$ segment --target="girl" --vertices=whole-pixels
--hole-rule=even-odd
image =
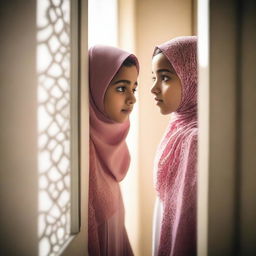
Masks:
[[[133,55],[120,49],[108,46],[93,46],[89,51],[90,121],[90,165],[89,188],[89,237],[88,241],[89,247],[89,254],[95,256],[101,255],[122,256],[128,256],[133,255],[124,224],[124,208],[119,183],[126,175],[130,162],[130,158],[127,146],[125,141],[129,128],[129,116],[136,101],[134,94],[136,90],[139,65],[136,57]]]
[[[196,255],[196,178],[197,156],[197,136],[198,134],[197,121],[197,39],[193,35],[186,37],[179,37],[164,43],[156,47],[154,52],[152,61],[153,79],[154,83],[151,91],[155,96],[156,103],[163,115],[173,113],[173,117],[170,121],[157,152],[155,164],[156,182],[156,188],[158,195],[155,209],[153,239],[154,239],[153,254],[161,256],[189,256]]]

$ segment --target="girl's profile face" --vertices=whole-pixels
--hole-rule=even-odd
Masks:
[[[136,101],[134,94],[136,90],[138,73],[135,66],[128,67],[122,66],[116,74],[110,83],[106,91],[104,98],[104,109],[106,114],[108,118],[116,122],[121,123],[127,120],[133,108],[133,106]]]
[[[160,107],[160,112],[164,115],[169,114],[176,111],[180,104],[181,100],[181,92],[182,88],[181,82],[173,67],[163,53],[159,53],[153,57],[152,62],[153,86],[151,92],[155,95],[156,105]]]

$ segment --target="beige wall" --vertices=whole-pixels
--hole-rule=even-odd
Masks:
[[[242,67],[241,80],[242,86],[238,87],[241,88],[238,92],[241,97],[241,117],[240,124],[241,156],[240,173],[239,180],[241,180],[240,187],[240,198],[241,202],[238,207],[241,218],[240,225],[240,248],[241,255],[256,255],[256,225],[255,220],[256,212],[255,193],[256,195],[255,176],[255,172],[256,160],[255,156],[256,148],[256,118],[255,114],[256,102],[255,67],[256,61],[256,50],[255,52],[256,38],[255,30],[256,22],[255,16],[256,8],[256,2],[247,0],[243,2],[243,11],[242,20],[243,28],[241,56]]]
[[[153,161],[156,148],[164,131],[170,116],[162,116],[155,104],[150,89],[152,84],[151,77],[151,57],[154,46],[177,36],[192,34],[193,8],[193,0],[161,0],[157,1],[149,0],[137,0],[135,8],[136,11],[135,44],[136,53],[139,59],[141,67],[139,81],[139,166],[138,170],[139,174],[139,188],[140,222],[140,236],[139,234],[140,255],[143,256],[151,255],[152,235],[152,220],[155,195],[153,184]]]
[[[37,80],[36,73],[36,26],[35,22],[36,18],[36,5],[35,1],[13,1],[0,1],[0,28],[1,32],[0,55],[0,151],[0,201],[1,205],[0,222],[0,255],[37,255],[38,248],[37,229],[37,171],[37,121],[36,117],[37,105],[37,89],[35,85]]]
[[[199,148],[198,191],[198,224],[198,240],[199,256],[232,255],[256,255],[256,230],[255,217],[256,213],[255,198],[256,191],[255,182],[255,170],[256,160],[255,156],[256,144],[255,130],[256,126],[255,110],[256,104],[255,69],[256,58],[255,49],[256,38],[255,33],[256,18],[255,18],[256,2],[251,0],[237,1],[211,1],[209,12],[209,36],[210,40],[209,49],[209,76],[207,73],[209,84],[199,83]],[[208,175],[208,186],[203,189],[204,185],[200,177]],[[202,224],[202,210],[208,220]],[[203,194],[207,194],[207,201],[201,201]],[[208,163],[204,167],[200,164],[204,161],[203,156]],[[199,57],[203,51],[199,46]],[[202,35],[199,31],[199,38],[202,39]],[[208,141],[202,140],[208,137]]]

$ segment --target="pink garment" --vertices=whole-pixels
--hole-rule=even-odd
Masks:
[[[157,46],[163,53],[171,63],[180,79],[182,84],[182,96],[180,105],[171,120],[169,124],[158,149],[155,161],[157,174],[156,189],[163,206],[163,213],[160,225],[161,225],[160,237],[158,251],[157,255],[162,256],[189,256],[196,255],[196,221],[197,165],[197,139],[198,135],[197,120],[197,40],[195,36],[179,37]]]
[[[108,118],[104,112],[104,95],[109,84],[121,66],[125,59],[129,56],[135,59],[139,70],[138,62],[135,56],[120,49],[108,46],[94,46],[89,51],[89,76],[90,98],[90,164],[89,187],[89,230],[88,234],[89,254],[95,256],[101,255],[122,256],[128,256],[133,255],[124,224],[124,208],[119,183],[126,176],[130,162],[130,155],[125,140],[128,133],[130,124],[129,121],[122,123],[116,123]]]

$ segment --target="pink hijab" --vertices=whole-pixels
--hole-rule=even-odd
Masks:
[[[169,60],[180,79],[182,84],[182,94],[181,103],[170,122],[158,149],[156,157],[156,170],[157,174],[156,189],[163,204],[163,214],[161,226],[160,241],[158,251],[158,255],[176,255],[181,256],[190,255],[196,255],[196,194],[197,170],[197,137],[198,133],[197,122],[197,38],[193,36],[179,37],[157,46]]]
[[[123,207],[119,185],[119,182],[126,176],[130,162],[130,155],[125,141],[130,125],[129,120],[123,123],[116,123],[108,118],[104,111],[104,95],[109,84],[127,57],[131,57],[135,60],[137,69],[139,69],[139,65],[136,56],[117,48],[108,46],[98,46],[90,47],[89,54],[89,80],[90,120],[90,170],[89,203],[89,230],[90,234],[89,241],[89,246],[93,247],[92,251],[97,249],[96,241],[90,241],[90,239],[101,241],[97,232],[99,226],[105,223],[117,212],[123,212]],[[122,224],[122,213],[120,220]]]

